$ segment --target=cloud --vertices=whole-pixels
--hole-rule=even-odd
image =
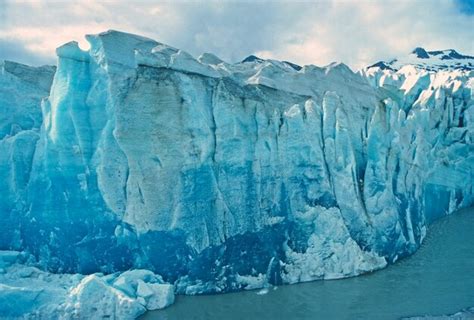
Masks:
[[[42,55],[35,52],[31,51],[24,47],[23,43],[15,41],[0,39],[0,60],[9,60],[32,65],[45,65],[47,64],[51,65],[56,63],[56,57],[51,55]]]
[[[291,61],[301,64],[325,65],[333,61],[342,61],[357,69],[381,59],[387,59],[406,53],[415,47],[422,46],[430,50],[452,48],[471,55],[474,51],[474,21],[470,15],[472,11],[468,0],[448,0],[414,1],[399,0],[373,1],[369,0],[359,1],[342,0],[309,2],[232,1],[206,2],[160,2],[142,1],[131,4],[125,1],[35,2],[17,2],[0,0],[0,59],[5,56],[6,44],[14,42],[21,45],[25,52],[46,56],[54,56],[54,49],[63,43],[72,40],[84,43],[83,34],[96,33],[109,29],[115,29],[144,35],[198,55],[204,52],[211,52],[230,62],[238,61],[251,54],[260,54],[264,57]],[[29,63],[38,63],[33,54]]]

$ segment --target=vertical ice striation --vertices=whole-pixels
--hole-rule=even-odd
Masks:
[[[14,85],[0,89],[1,106],[21,110],[11,118],[9,112],[1,112],[0,174],[3,180],[0,215],[8,222],[0,238],[0,247],[30,251],[50,270],[85,273],[122,271],[132,268],[146,268],[162,275],[166,282],[174,282],[179,293],[216,292],[261,287],[268,283],[286,283],[351,276],[377,269],[415,251],[425,236],[427,224],[435,218],[473,204],[474,136],[473,71],[463,70],[429,72],[408,66],[398,70],[374,67],[357,74],[341,63],[321,68],[307,65],[300,69],[275,60],[247,59],[243,63],[229,64],[208,53],[197,60],[183,51],[146,38],[114,31],[88,36],[91,47],[86,53],[74,41],[56,49],[59,60],[49,98],[42,103],[42,116],[39,112],[39,96],[45,96],[51,69],[35,70],[34,83],[20,82],[25,67],[19,67],[18,83],[9,81],[11,67],[4,67],[1,80]],[[9,92],[32,92],[31,100],[16,100]]]
[[[48,96],[55,68],[48,66],[35,68],[9,61],[2,61],[0,65],[0,190],[0,221],[0,242],[3,247],[20,248],[22,242],[18,227],[23,223],[20,216],[29,209],[26,197],[27,188],[31,175],[31,171],[36,143],[40,136],[39,130],[42,122],[42,117],[40,105],[42,99]]]

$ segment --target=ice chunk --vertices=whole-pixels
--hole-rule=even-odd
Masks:
[[[153,310],[162,309],[174,303],[174,286],[169,284],[147,283],[141,280],[138,280],[137,296],[144,298],[146,302],[146,306],[147,310]]]
[[[145,307],[136,300],[129,297],[121,291],[109,286],[102,279],[95,275],[88,275],[70,293],[66,301],[65,308],[66,312],[71,312],[70,314],[74,317],[87,319],[98,318],[134,319],[139,315],[146,311]]]
[[[83,319],[108,318],[135,319],[147,310],[154,310],[164,308],[174,302],[174,285],[163,283],[160,276],[146,270],[133,270],[119,274],[113,274],[105,276],[101,274],[94,274],[86,276],[78,274],[53,274],[42,271],[28,264],[35,262],[26,254],[14,251],[7,252],[3,251],[0,256],[3,263],[1,268],[5,268],[0,274],[0,313],[2,317],[18,318],[78,318]],[[25,264],[17,263],[22,261],[30,261]]]

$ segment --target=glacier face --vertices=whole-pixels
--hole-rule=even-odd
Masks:
[[[40,98],[45,96],[53,69],[39,69],[28,83],[4,64],[0,81],[13,85],[0,88],[0,102],[18,113],[1,112],[0,173],[3,179],[0,218],[5,222],[0,239],[0,248],[28,251],[37,257],[43,267],[55,272],[108,273],[136,268],[150,269],[175,285],[177,292],[190,294],[256,288],[266,285],[346,277],[378,269],[412,252],[421,244],[430,220],[473,204],[474,136],[473,71],[459,69],[430,71],[410,64],[396,70],[376,66],[354,73],[344,64],[332,64],[326,67],[298,66],[274,60],[249,59],[231,65],[208,53],[195,59],[184,51],[138,36],[112,31],[87,37],[92,49],[83,52],[74,41],[56,49],[59,59],[49,97],[40,104]],[[17,99],[10,92],[32,93]]]
[[[0,64],[0,192],[0,218],[2,222],[0,226],[0,242],[2,247],[11,246],[20,246],[19,227],[22,222],[21,217],[23,210],[26,205],[26,195],[36,144],[40,137],[40,128],[42,124],[41,100],[48,96],[56,67],[47,66],[35,68],[9,61],[5,61]]]

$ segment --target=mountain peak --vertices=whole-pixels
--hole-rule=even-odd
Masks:
[[[430,57],[426,50],[424,48],[420,47],[416,47],[411,53],[416,55],[417,58],[424,59],[429,59]]]
[[[442,60],[447,60],[458,59],[462,60],[469,59],[474,59],[474,57],[472,56],[460,54],[460,53],[453,49],[448,49],[444,50],[432,51],[427,52],[432,56],[438,56]]]
[[[260,63],[265,61],[265,60],[258,57],[254,55],[251,55],[247,57],[241,61],[242,63],[251,62],[255,62]]]
[[[421,69],[433,72],[443,70],[462,70],[467,71],[474,70],[474,57],[472,56],[462,54],[455,50],[451,49],[428,51],[421,47],[417,47],[408,54],[409,55],[398,57],[389,61],[379,61],[376,63],[369,66],[368,68],[379,68],[382,70],[388,70],[397,71],[406,65],[411,65],[418,69]]]

